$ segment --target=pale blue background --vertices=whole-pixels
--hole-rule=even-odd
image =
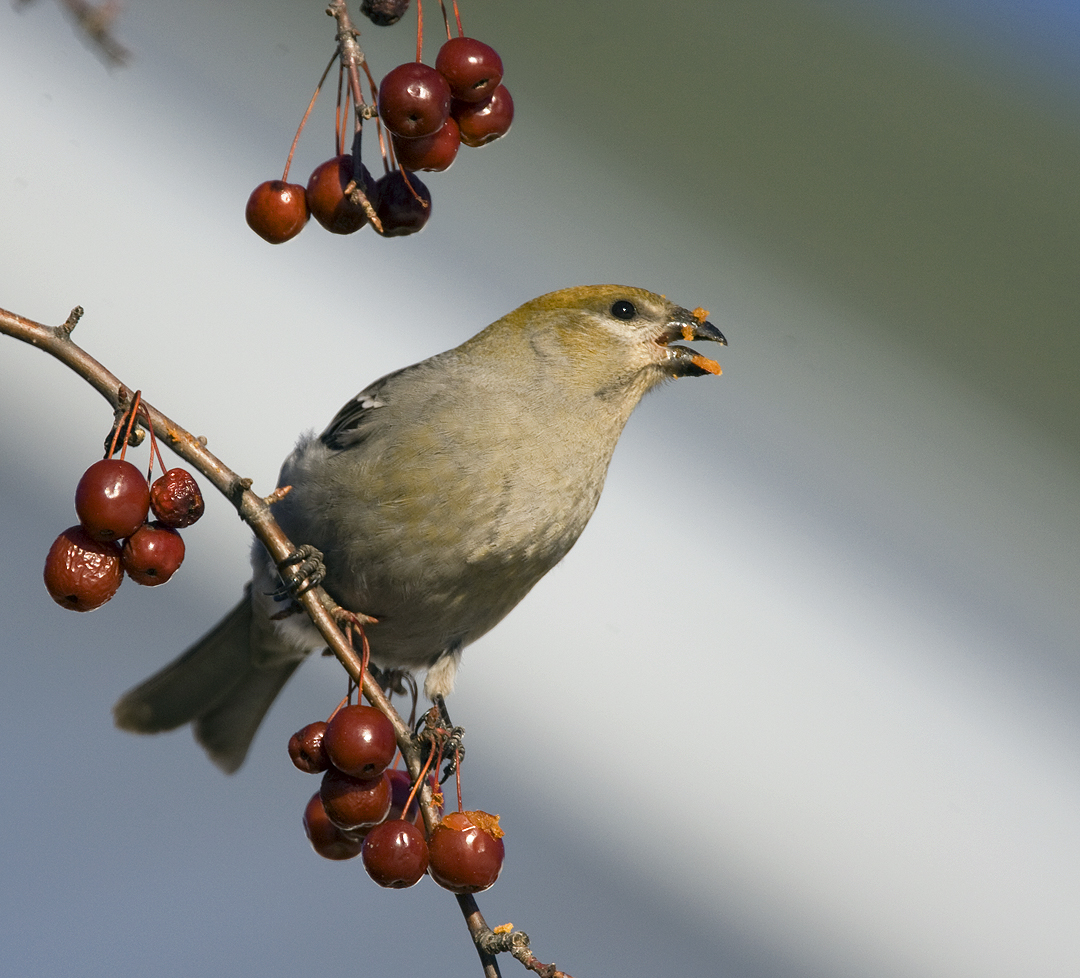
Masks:
[[[531,933],[537,953],[575,975],[888,978],[1071,978],[1080,972],[1080,600],[1080,289],[1080,105],[1076,9],[1066,4],[832,2],[533,4],[465,0],[465,26],[502,51],[518,114],[511,136],[430,177],[436,216],[416,239],[334,238],[314,226],[280,249],[260,243],[241,220],[250,187],[279,173],[293,130],[332,46],[323,5],[145,1],[125,9],[117,33],[137,56],[126,71],[104,71],[51,3],[0,9],[0,305],[50,323],[85,305],[77,340],[266,491],[298,431],[324,425],[344,400],[380,374],[454,344],[525,299],[567,284],[621,280],[706,308],[730,339],[722,378],[679,382],[650,397],[628,427],[597,516],[575,551],[503,625],[468,652],[451,708],[468,730],[467,803],[501,813],[509,837],[505,877],[480,902],[492,925],[509,920]],[[245,578],[247,533],[220,499],[187,535],[189,559],[177,580],[157,592],[127,585],[107,608],[85,617],[56,609],[40,585],[40,565],[53,536],[72,521],[71,492],[109,425],[105,403],[51,359],[0,338],[0,601],[5,629],[0,670],[0,974],[129,976],[478,973],[453,900],[428,884],[400,894],[376,890],[357,864],[332,865],[310,854],[299,817],[314,783],[287,764],[287,735],[331,708],[343,691],[333,663],[307,665],[274,709],[245,769],[230,780],[208,764],[187,733],[143,740],[114,731],[108,710],[119,693],[184,647],[234,601]],[[364,33],[376,75],[411,55],[410,27]],[[331,151],[327,105],[322,103],[294,164],[300,180]]]

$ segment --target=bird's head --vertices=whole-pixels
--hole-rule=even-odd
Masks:
[[[722,332],[706,320],[708,313],[701,309],[690,311],[657,294],[633,287],[602,285],[574,287],[550,293],[528,302],[491,325],[465,346],[496,348],[518,360],[522,373],[547,374],[571,395],[575,393],[626,402],[632,407],[646,391],[667,379],[721,373],[718,363],[677,342],[709,341],[727,345]]]

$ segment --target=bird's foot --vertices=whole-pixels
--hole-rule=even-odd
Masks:
[[[440,694],[433,698],[433,706],[422,716],[413,739],[423,747],[425,753],[432,753],[445,763],[439,781],[443,783],[456,772],[465,753],[463,741],[465,731],[463,727],[453,725],[450,720],[444,699]]]
[[[277,565],[283,584],[275,593],[275,599],[280,600],[293,599],[319,585],[326,576],[326,568],[323,562],[323,553],[312,546],[305,544],[296,549]]]
[[[373,664],[369,664],[369,672],[385,693],[399,695],[410,695],[415,703],[418,693],[416,681],[409,670],[399,669],[382,669]]]
[[[341,606],[327,594],[323,598],[323,604],[327,611],[344,630],[350,626],[362,632],[365,626],[377,623],[377,618],[361,613],[352,611]]]

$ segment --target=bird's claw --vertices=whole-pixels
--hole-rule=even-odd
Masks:
[[[419,721],[414,737],[415,742],[426,746],[428,751],[434,750],[437,756],[446,761],[438,782],[443,783],[454,773],[464,756],[465,752],[463,741],[465,731],[463,727],[453,725],[450,720],[444,699],[440,694],[433,698],[433,705]]]
[[[277,565],[283,584],[274,592],[275,600],[283,600],[297,597],[319,585],[326,576],[326,568],[323,562],[323,553],[312,546],[306,544],[297,548]]]
[[[327,594],[323,595],[322,601],[325,608],[339,626],[345,627],[350,626],[362,631],[365,626],[376,623],[378,619],[359,612],[355,612],[343,607]]]

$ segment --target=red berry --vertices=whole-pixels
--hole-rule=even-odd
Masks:
[[[381,886],[392,888],[407,888],[418,882],[426,872],[429,861],[428,848],[422,831],[413,823],[398,820],[384,822],[371,828],[365,837],[362,849],[362,857],[365,868],[372,879]]]
[[[205,504],[197,483],[189,472],[182,468],[177,467],[169,470],[155,481],[150,488],[150,506],[157,519],[166,526],[179,529],[192,525],[203,515]]]
[[[316,792],[307,803],[303,817],[303,821],[305,832],[315,852],[328,859],[341,860],[352,858],[360,853],[363,843],[363,836],[343,831],[331,822],[327,816],[320,797],[320,793]]]
[[[415,174],[410,174],[407,183],[402,171],[393,169],[378,180],[377,191],[380,200],[376,211],[383,227],[382,236],[387,237],[408,235],[420,231],[429,219],[431,212],[431,197],[426,187]]]
[[[418,62],[407,62],[389,71],[380,84],[378,96],[378,112],[387,128],[396,135],[413,138],[434,134],[442,127],[449,115],[451,98],[450,88],[445,78],[433,68]]]
[[[360,704],[350,704],[337,711],[328,723],[323,740],[323,747],[332,765],[341,771],[357,779],[368,780],[379,777],[392,762],[397,749],[394,729],[388,718],[374,707]]]
[[[481,41],[466,37],[455,37],[446,41],[438,52],[435,67],[446,78],[453,97],[468,102],[479,102],[490,96],[500,84],[503,76],[503,66],[500,57],[493,48]]]
[[[74,525],[59,535],[49,550],[44,566],[44,582],[49,593],[58,604],[75,611],[91,611],[106,603],[115,593],[122,581],[123,575],[120,558],[120,544],[116,541],[105,542],[94,540],[81,525]]]
[[[296,236],[303,229],[309,218],[304,186],[296,184],[290,184],[280,180],[271,180],[258,185],[250,196],[246,208],[246,219],[249,227],[269,243],[280,244]]]
[[[412,139],[393,136],[392,141],[399,166],[411,171],[417,170],[438,172],[446,170],[453,162],[460,147],[460,138],[459,127],[454,119],[448,118],[440,130],[433,135]]]
[[[368,222],[367,213],[360,204],[354,204],[350,198],[345,197],[344,190],[353,179],[353,158],[351,154],[345,154],[328,160],[316,168],[311,175],[306,191],[307,203],[311,213],[324,228],[336,234],[349,234],[358,230]],[[376,183],[366,167],[361,165],[360,189],[366,194],[373,208],[377,202],[371,198]]]
[[[103,541],[115,540],[129,536],[144,523],[149,512],[150,494],[146,479],[139,469],[130,462],[117,458],[99,460],[91,465],[82,476],[76,488],[75,507],[81,523],[93,538]]]
[[[500,85],[491,96],[481,102],[473,103],[455,100],[452,107],[452,114],[459,126],[461,142],[471,147],[481,146],[506,134],[512,123],[514,110],[512,98],[505,86]]]
[[[475,893],[490,887],[500,874],[504,856],[503,832],[498,825],[498,816],[475,812],[452,812],[446,815],[435,829],[428,842],[430,858],[429,871],[436,883],[456,893]]]
[[[154,586],[167,582],[181,565],[185,554],[185,546],[179,532],[155,521],[144,524],[125,540],[122,549],[122,561],[124,569],[131,578],[141,585]]]
[[[397,22],[404,14],[408,7],[409,0],[362,0],[360,7],[361,13],[368,17],[373,23],[379,26],[389,26]]]
[[[325,751],[323,740],[327,725],[326,721],[317,721],[306,725],[291,736],[288,745],[288,751],[294,765],[303,773],[319,773],[328,769],[330,761]]]
[[[385,774],[376,779],[367,781],[359,780],[331,767],[324,773],[320,788],[320,796],[327,815],[334,824],[347,831],[367,828],[384,820],[389,810],[391,799],[391,789],[389,780]]]

